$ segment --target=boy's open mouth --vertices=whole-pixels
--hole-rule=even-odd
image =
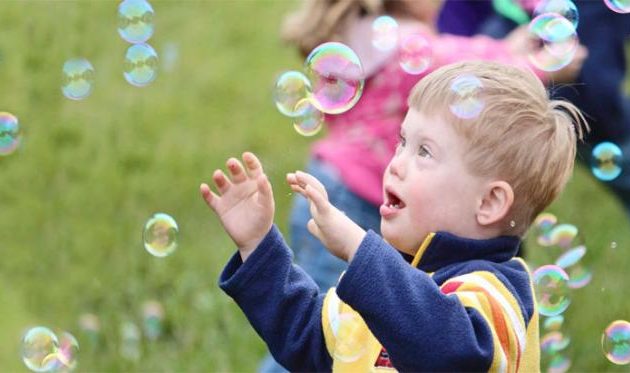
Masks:
[[[384,205],[391,208],[397,209],[401,209],[405,207],[405,205],[403,201],[390,189],[386,187],[385,194],[385,201]]]

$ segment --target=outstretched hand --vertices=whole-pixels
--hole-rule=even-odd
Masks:
[[[332,254],[346,261],[351,261],[366,233],[365,231],[348,217],[329,202],[327,193],[323,185],[313,176],[304,172],[298,171],[294,173],[287,174],[287,181],[293,191],[300,193],[310,201],[310,211],[312,216],[307,225],[308,230],[322,242]]]
[[[212,177],[218,194],[214,193],[206,183],[200,184],[200,192],[207,205],[212,209],[220,220],[224,229],[238,247],[242,259],[244,262],[271,229],[275,209],[272,189],[259,160],[253,153],[245,152],[242,157],[245,168],[237,158],[229,158],[226,163],[230,177],[228,178],[221,169],[215,170]]]

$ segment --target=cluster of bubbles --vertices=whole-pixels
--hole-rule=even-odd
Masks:
[[[152,82],[155,78],[157,73],[158,59],[156,51],[146,42],[153,34],[154,28],[154,11],[147,0],[124,0],[118,6],[118,33],[126,41],[132,44],[125,53],[124,66],[124,78],[132,85],[142,87]],[[95,70],[92,64],[86,58],[73,58],[65,62],[62,69],[62,92],[65,97],[72,100],[82,100],[86,98],[92,93],[95,80]]]
[[[602,142],[595,146],[592,151],[591,158],[591,170],[594,176],[600,180],[605,181],[611,181],[617,178],[621,174],[623,167],[622,169],[623,156],[622,151],[616,144],[609,142]]]
[[[365,77],[363,66],[357,54],[347,45],[336,42],[327,42],[316,47],[306,58],[304,65],[304,73],[297,71],[286,71],[277,78],[273,92],[273,98],[277,108],[284,115],[291,118],[296,131],[305,136],[315,135],[321,130],[325,114],[341,114],[351,109],[359,100],[363,92]],[[407,73],[416,75],[424,73],[430,67],[432,56],[432,48],[423,34],[400,35],[397,21],[389,16],[381,16],[374,20],[372,26],[372,47],[379,52],[390,53],[397,52],[400,67]]]
[[[545,316],[557,316],[563,313],[568,307],[570,303],[570,290],[582,288],[590,283],[592,278],[592,273],[588,267],[581,262],[588,250],[578,235],[579,231],[577,227],[571,224],[557,224],[557,217],[550,213],[542,213],[534,221],[534,231],[536,235],[536,240],[539,245],[551,249],[558,248],[562,251],[553,264],[547,264],[536,269],[532,274],[536,291],[536,296],[539,306],[539,312]]]
[[[154,30],[154,22],[153,24],[154,12],[152,7],[147,0],[123,0],[118,7],[118,31],[121,37],[126,41],[132,44],[125,53],[124,68],[124,77],[130,84],[140,87],[146,86],[156,78],[158,65],[158,57],[156,52],[150,45],[146,43],[153,34]]]
[[[364,85],[364,74],[362,65],[356,53],[346,45],[336,42],[329,42],[316,47],[307,57],[304,64],[305,74],[298,71],[287,71],[279,76],[274,87],[273,98],[279,111],[284,115],[290,117],[297,132],[306,136],[314,135],[322,128],[324,113],[331,114],[340,114],[352,108],[358,101],[361,96]]]
[[[18,120],[18,118],[12,114],[7,112],[0,112],[0,156],[6,156],[12,154],[17,150],[21,143],[22,134]]]
[[[79,348],[78,342],[74,336],[66,331],[62,332],[58,335],[48,328],[43,326],[37,326],[27,330],[22,339],[22,359],[27,368],[35,372],[65,372],[70,371],[76,368]]]
[[[532,274],[539,313],[546,318],[543,323],[544,329],[540,342],[543,361],[547,361],[547,371],[553,373],[564,373],[571,367],[571,359],[566,355],[566,350],[570,343],[570,337],[561,330],[564,320],[564,313],[571,303],[570,293],[572,289],[582,288],[590,282],[592,275],[590,270],[580,262],[587,250],[580,237],[578,228],[571,224],[559,224],[556,216],[550,213],[542,213],[535,219],[532,231],[536,234],[536,243],[556,253],[559,248],[560,253],[554,263],[538,267]]]
[[[143,240],[145,249],[152,255],[156,257],[166,257],[173,253],[177,248],[177,238],[179,230],[177,223],[170,215],[163,213],[156,213],[151,216],[145,224],[143,234]]]
[[[546,212],[541,214],[535,219],[532,230],[536,237],[536,241],[540,246],[551,249],[558,248],[562,251],[553,264],[548,264],[537,268],[532,274],[539,313],[545,317],[543,324],[543,331],[540,340],[542,356],[548,362],[547,366],[548,372],[559,373],[566,372],[571,365],[571,361],[566,354],[566,349],[570,343],[570,337],[561,330],[564,320],[563,314],[571,303],[570,290],[582,288],[589,284],[592,278],[592,272],[582,262],[587,250],[576,226],[569,224],[558,224],[557,216]],[[618,320],[611,323],[603,332],[601,342],[603,351],[607,359],[616,364],[630,364],[630,323],[623,320]]]

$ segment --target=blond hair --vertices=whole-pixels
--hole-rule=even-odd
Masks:
[[[385,11],[384,0],[305,0],[300,8],[287,16],[282,24],[281,36],[284,41],[297,47],[303,55],[307,55],[310,51],[320,44],[327,41],[338,41],[339,34],[349,22],[361,16],[380,14]]]
[[[409,99],[409,106],[427,115],[439,115],[446,119],[466,141],[467,146],[465,150],[467,167],[476,175],[500,178],[510,184],[514,191],[514,202],[506,221],[514,221],[516,225],[508,231],[513,234],[524,235],[533,219],[561,193],[572,173],[578,138],[582,140],[585,131],[590,130],[583,116],[573,104],[559,100],[550,100],[545,88],[532,72],[498,63],[483,61],[468,61],[445,66],[436,70],[421,80],[414,88]],[[464,76],[475,76],[482,85],[478,97],[484,105],[478,116],[470,119],[463,119],[455,115],[448,107],[459,97],[451,87],[453,80]]]

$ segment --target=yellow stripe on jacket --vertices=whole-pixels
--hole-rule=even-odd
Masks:
[[[530,371],[524,369],[526,365],[529,369],[539,366],[538,331],[538,319],[536,313],[526,326],[518,302],[513,295],[493,273],[485,271],[476,271],[449,279],[440,287],[445,294],[454,294],[464,306],[475,309],[482,315],[492,332],[494,348],[494,357],[489,371],[504,372]]]

